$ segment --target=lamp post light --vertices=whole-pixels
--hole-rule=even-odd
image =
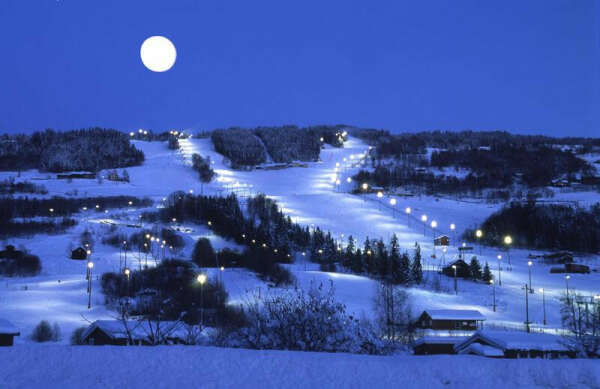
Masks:
[[[424,214],[421,216],[421,220],[423,223],[423,234],[425,237],[426,232],[426,228],[427,216],[428,215]]]
[[[526,332],[530,332],[529,312],[528,305],[528,295],[529,293],[527,284],[525,284],[523,289],[525,290],[525,294],[526,310],[526,318],[525,322],[526,328]]]
[[[531,277],[531,268],[533,264],[532,261],[528,261],[528,265],[529,281],[529,292],[532,293],[533,293]]]
[[[437,221],[433,220],[432,220],[430,224],[433,234],[433,257],[436,258],[436,244],[435,240],[436,238],[435,234],[435,230],[438,224],[437,225]]]
[[[566,291],[567,301],[569,301],[569,283],[570,275],[566,275],[565,277],[566,285]]]
[[[454,288],[456,296],[458,294],[457,285],[457,269],[456,265],[452,265],[452,268],[454,272]]]
[[[207,279],[207,276],[204,274],[199,274],[197,278],[197,280],[200,285],[200,302],[201,306],[200,313],[201,317],[200,322],[200,327],[202,330],[203,326],[203,286]]]
[[[412,211],[410,207],[406,207],[405,210],[405,212],[407,216],[407,226],[411,227],[410,226],[410,215]]]
[[[545,296],[545,292],[544,288],[540,288],[539,290],[542,294],[543,310],[543,325],[545,325],[547,324],[546,315],[546,311]]]
[[[91,295],[92,289],[91,285],[92,279],[92,271],[94,264],[94,263],[90,261],[90,262],[87,263],[88,272],[89,276],[88,283],[88,309],[91,309]]]
[[[450,224],[450,229],[453,235],[454,246],[456,246],[456,235],[455,231],[456,229],[456,225],[453,223]]]
[[[490,282],[493,288],[493,312],[496,312],[496,291],[495,284],[493,279],[491,279]]]
[[[510,245],[512,244],[513,240],[511,236],[509,235],[508,235],[504,237],[504,242],[505,244],[507,249],[508,265],[509,270],[512,270],[512,267],[510,255]]]
[[[475,234],[477,239],[480,251],[480,255],[482,254],[482,250],[481,239],[483,235],[483,231],[481,229],[477,229]]]
[[[502,255],[500,254],[497,255],[498,263],[498,281],[499,279],[498,285],[500,286],[502,285],[501,278],[501,263]]]

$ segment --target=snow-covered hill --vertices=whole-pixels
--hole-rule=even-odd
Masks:
[[[36,171],[23,172],[18,180],[33,180],[46,186],[49,192],[46,196],[72,194],[77,190],[77,196],[99,196],[125,194],[153,198],[159,205],[163,197],[176,190],[192,191],[196,193],[223,194],[234,192],[242,197],[258,193],[264,193],[277,200],[284,211],[300,224],[319,226],[343,241],[351,234],[361,242],[365,237],[389,239],[393,233],[398,235],[402,247],[409,251],[417,241],[422,247],[428,280],[439,277],[435,271],[443,258],[438,250],[437,259],[431,258],[433,231],[423,226],[419,218],[424,214],[439,224],[435,233],[458,237],[464,229],[477,225],[500,206],[430,197],[396,197],[396,206],[391,206],[388,198],[378,199],[375,194],[359,196],[349,194],[346,179],[357,171],[359,156],[367,150],[367,145],[351,137],[343,149],[327,147],[321,152],[321,161],[302,167],[274,170],[236,171],[229,169],[223,162],[223,157],[216,153],[209,139],[181,139],[179,151],[168,150],[165,143],[136,141],[136,146],[145,152],[146,160],[143,166],[128,168],[131,183],[90,180],[75,180],[71,183]],[[101,231],[109,230],[109,225],[100,223],[100,219],[109,219],[118,224],[136,220],[141,210],[131,210],[106,214],[91,213],[78,215],[80,224],[66,234],[14,239],[4,242],[24,246],[42,259],[43,275],[28,278],[4,279],[0,283],[0,315],[12,321],[26,335],[41,318],[58,322],[67,338],[74,328],[94,319],[112,317],[103,305],[99,282],[94,276],[92,309],[88,312],[84,264],[67,260],[67,248],[85,228]],[[525,296],[522,287],[528,280],[528,250],[511,250],[512,271],[502,270],[502,285],[496,288],[498,311],[492,312],[492,290],[491,286],[458,280],[458,295],[454,294],[452,280],[441,276],[442,291],[435,292],[427,285],[410,288],[415,313],[426,308],[478,309],[488,317],[486,324],[522,328],[525,317]],[[362,276],[320,272],[314,263],[305,263],[300,256],[290,267],[301,285],[333,280],[338,299],[347,304],[349,312],[370,316],[372,312],[375,281]],[[565,275],[549,273],[549,266],[536,263],[531,267],[533,288],[545,288],[549,330],[560,327],[558,299],[566,287]],[[267,286],[248,270],[226,269],[221,275],[230,295],[231,303],[241,302],[248,291],[267,290]],[[93,254],[95,275],[118,269],[119,251],[97,242]],[[202,185],[190,166],[192,153],[210,156],[218,176],[212,183]],[[188,258],[194,240],[201,236],[209,236],[216,248],[236,245],[212,234],[206,226],[188,225],[189,230],[183,233],[187,245],[181,254]],[[588,294],[598,293],[599,273],[587,275],[571,275],[570,288]],[[483,247],[474,251],[482,263],[488,262],[494,274],[498,275],[497,249]],[[530,294],[530,320],[542,328],[542,294]],[[458,255],[453,245],[443,257],[446,262]],[[409,218],[403,211],[407,206],[413,211]],[[448,229],[452,222],[457,226],[455,234]],[[597,269],[596,258],[589,258],[589,263]],[[2,172],[0,179],[17,174]],[[26,336],[16,339],[18,343],[28,342]],[[335,184],[333,177],[340,179],[340,185]],[[119,229],[132,229],[121,225]]]

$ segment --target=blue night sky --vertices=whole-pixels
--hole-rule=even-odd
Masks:
[[[27,132],[46,128],[65,129],[100,126],[122,129],[212,129],[218,127],[292,124],[305,125],[342,123],[401,131],[440,129],[504,129],[517,132],[556,135],[600,136],[600,2],[591,0],[466,1],[256,1],[4,0],[0,1],[0,132]],[[139,56],[140,44],[151,35],[165,35],[176,45],[178,57],[173,69],[165,73],[154,73],[144,68]]]

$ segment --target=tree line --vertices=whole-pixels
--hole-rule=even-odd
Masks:
[[[128,135],[116,130],[97,128],[61,132],[47,130],[29,135],[1,135],[0,140],[0,170],[14,170],[37,169],[44,171],[54,172],[75,171],[79,170],[95,172],[105,169],[140,165],[144,160],[144,153],[131,145]]]
[[[579,207],[555,204],[541,205],[533,201],[525,203],[518,203],[514,202],[488,217],[479,228],[483,231],[483,235],[480,239],[481,243],[494,246],[504,246],[504,236],[509,235],[513,238],[513,246],[544,250],[569,250],[578,252],[595,253],[600,252],[600,203],[596,203],[588,209]],[[475,230],[466,230],[463,237],[469,241],[476,241]]]
[[[315,161],[319,160],[321,145],[326,143],[336,147],[342,147],[344,138],[343,133],[343,126],[318,126],[303,128],[291,125],[276,127],[259,127],[252,129],[234,128],[213,130],[211,138],[216,150],[228,158],[234,168],[243,168],[260,164],[267,162],[267,157],[270,156],[275,163],[288,163],[294,161]]]

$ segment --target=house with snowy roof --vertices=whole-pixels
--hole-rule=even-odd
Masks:
[[[458,354],[466,354],[497,358],[574,358],[577,354],[568,348],[561,337],[555,335],[540,333],[531,333],[515,331],[480,330],[464,341],[455,345],[453,350]]]
[[[14,341],[14,336],[20,336],[20,333],[16,327],[11,323],[7,320],[0,318],[0,346],[12,346]]]
[[[419,317],[416,324],[417,328],[423,329],[440,330],[447,330],[470,331],[474,331],[481,327],[486,318],[478,310],[465,310],[443,309],[438,309],[436,310],[425,310]]]
[[[95,345],[124,345],[133,344],[138,345],[167,344],[185,344],[189,335],[181,322],[164,321],[160,322],[138,321],[104,320],[96,320],[81,334],[81,339],[84,344]]]

